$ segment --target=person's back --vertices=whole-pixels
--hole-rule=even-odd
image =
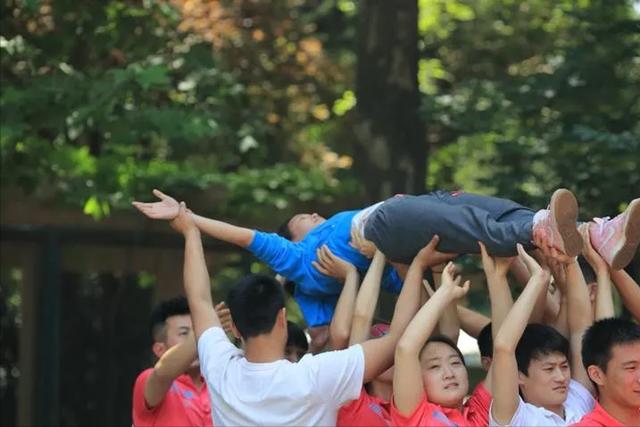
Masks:
[[[359,397],[364,369],[364,355],[359,345],[342,351],[325,353],[316,356],[306,355],[297,363],[292,363],[285,359],[264,363],[254,363],[247,361],[242,352],[230,343],[220,328],[212,328],[205,332],[199,340],[199,350],[202,357],[202,369],[210,388],[210,394],[217,404],[212,408],[215,425],[335,425],[338,409],[344,403]]]

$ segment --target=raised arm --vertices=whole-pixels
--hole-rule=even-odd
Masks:
[[[588,222],[580,226],[579,230],[583,238],[584,245],[583,248],[583,255],[596,274],[597,280],[597,290],[595,304],[595,320],[598,320],[615,316],[614,304],[613,302],[611,278],[609,273],[609,269],[608,265],[591,245]]]
[[[549,321],[548,324],[556,329],[560,333],[568,339],[569,335],[568,321],[567,304],[568,306],[567,295],[566,272],[565,264],[561,263],[554,259],[548,258],[547,261],[553,277],[556,292],[560,293],[560,306],[556,317],[554,318],[549,317]],[[551,297],[547,291],[547,300],[550,300]]]
[[[193,334],[191,332],[189,336],[185,341],[170,348],[164,352],[154,366],[153,370],[146,380],[144,388],[144,398],[147,405],[152,408],[160,404],[164,398],[174,380],[186,371],[197,357],[197,350]]]
[[[178,215],[171,222],[171,226],[185,237],[184,269],[183,274],[185,291],[188,302],[193,323],[196,340],[209,328],[215,326],[223,327],[213,306],[210,288],[210,281],[205,261],[200,232],[192,217],[187,211],[185,204],[181,202]]]
[[[625,306],[636,320],[640,322],[640,288],[637,282],[624,270],[610,270],[610,274],[613,281],[621,296]]]
[[[530,273],[530,280],[505,318],[494,340],[494,346],[492,366],[492,386],[493,402],[491,408],[493,418],[501,425],[509,425],[518,406],[519,398],[518,369],[515,354],[516,347],[529,321],[536,300],[545,287],[549,279],[549,273],[541,268],[539,264],[518,244],[518,251],[520,258],[525,264]]]
[[[494,340],[505,318],[513,305],[513,301],[507,278],[507,273],[514,260],[514,257],[491,257],[488,253],[484,244],[479,242],[483,268],[486,276],[490,300],[492,329],[492,338]],[[525,275],[530,277],[530,274]]]
[[[251,244],[255,233],[254,230],[236,226],[220,221],[210,219],[194,214],[193,215],[195,222],[199,229],[206,234],[217,239],[245,248]],[[179,209],[179,203],[173,198],[154,188],[153,193],[160,201],[150,203],[146,203],[135,201],[132,204],[139,210],[148,217],[152,219],[171,220],[175,219],[178,215]]]
[[[386,258],[380,251],[376,251],[372,261],[357,294],[351,327],[349,345],[364,342],[369,338],[369,334],[378,300],[381,285],[382,275],[384,270]]]
[[[569,333],[570,350],[571,354],[571,371],[573,379],[579,382],[593,394],[595,390],[581,360],[582,337],[587,328],[589,328],[593,322],[593,315],[588,290],[583,276],[577,260],[575,258],[566,266],[567,286],[567,302]]]
[[[420,302],[420,295],[422,291],[422,277],[425,270],[429,265],[429,261],[432,257],[439,240],[435,235],[430,243],[417,254],[411,265],[399,296],[397,300],[388,334],[380,338],[367,340],[361,344],[365,355],[365,364],[364,383],[369,382],[390,367],[393,363],[396,345],[407,326],[418,310]]]
[[[443,272],[443,279],[440,287],[418,312],[408,326],[397,344],[395,355],[395,364],[393,386],[394,401],[400,413],[408,415],[414,411],[424,395],[424,388],[422,378],[420,360],[420,352],[429,337],[435,329],[441,315],[448,305],[452,302],[465,295],[469,288],[469,281],[464,282],[464,286],[460,286],[461,277],[453,278],[455,266],[450,262]]]
[[[439,334],[446,336],[454,342],[458,341],[460,330],[460,320],[458,316],[457,305],[458,301],[454,300],[447,306],[441,315],[438,324],[438,330]],[[442,283],[442,271],[432,271],[434,283],[436,290],[439,288]]]
[[[491,322],[490,318],[480,313],[459,304],[457,306],[458,316],[460,320],[461,328],[469,335],[475,338],[477,338],[481,331],[485,326]]]
[[[359,274],[356,268],[350,263],[334,255],[326,245],[324,245],[316,251],[318,261],[313,261],[312,264],[317,270],[326,275],[334,278],[343,283],[343,288],[339,297],[334,314],[329,327],[329,340],[331,348],[335,350],[343,349],[348,347],[356,297],[358,290],[359,278]]]

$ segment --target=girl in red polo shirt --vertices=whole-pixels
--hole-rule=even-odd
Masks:
[[[393,425],[404,426],[426,425],[433,426],[487,426],[489,422],[488,413],[491,397],[485,387],[477,387],[470,399],[465,404],[464,400],[469,388],[468,373],[461,352],[450,338],[443,336],[430,337],[443,313],[448,306],[466,294],[469,288],[469,281],[460,286],[460,277],[454,278],[455,266],[450,262],[443,271],[441,286],[418,312],[407,328],[397,345],[395,356],[395,368],[393,384],[393,398],[390,412]]]

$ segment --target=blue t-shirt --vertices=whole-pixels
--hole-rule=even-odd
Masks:
[[[308,326],[313,327],[327,324],[331,321],[342,286],[337,280],[321,273],[313,267],[312,262],[317,260],[316,250],[326,243],[333,254],[349,262],[362,272],[368,268],[371,261],[349,245],[352,219],[359,211],[355,210],[338,213],[314,228],[300,242],[292,242],[274,233],[267,233],[256,230],[254,239],[247,249],[277,272],[296,283],[295,298],[304,316]],[[398,293],[402,285],[402,281],[394,269],[387,267],[383,276],[383,289]]]

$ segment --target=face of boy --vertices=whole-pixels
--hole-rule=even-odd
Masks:
[[[431,402],[447,407],[457,407],[461,405],[469,389],[468,376],[467,370],[457,352],[447,344],[439,342],[432,342],[427,344],[421,355],[421,362],[423,382],[425,391]]]
[[[543,407],[551,407],[564,404],[568,394],[568,390],[571,374],[568,360],[564,354],[557,352],[531,359],[528,370],[528,375],[519,372],[520,389],[526,402]]]
[[[599,367],[591,365],[588,369],[589,376],[597,384],[602,401],[612,401],[621,406],[633,408],[640,408],[640,342],[633,342],[633,343],[614,345],[611,350],[611,358],[608,362],[606,372],[603,372]]]
[[[315,213],[311,214],[297,214],[290,220],[288,225],[293,241],[298,241],[303,239],[309,231],[326,220],[325,218]]]

